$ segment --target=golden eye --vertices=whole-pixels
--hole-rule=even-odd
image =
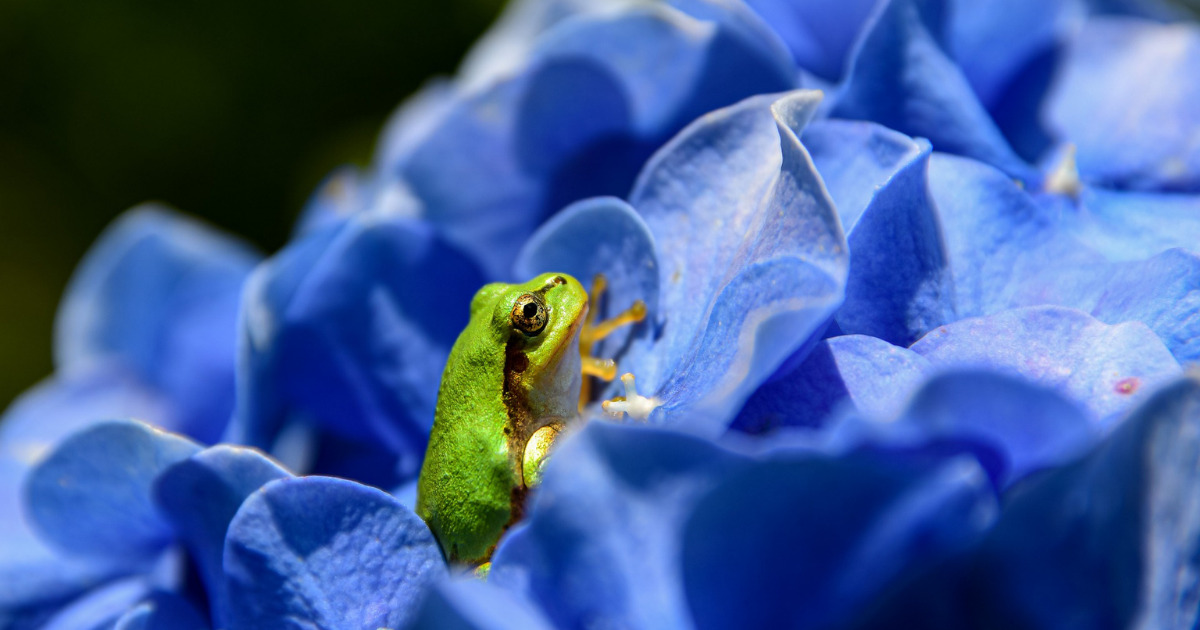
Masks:
[[[526,293],[517,298],[511,311],[510,318],[512,325],[527,335],[531,336],[536,335],[544,329],[548,321],[549,313],[542,296],[532,293]]]

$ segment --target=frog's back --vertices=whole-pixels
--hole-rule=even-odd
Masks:
[[[508,418],[503,398],[504,382],[505,345],[484,334],[469,335],[465,330],[452,349],[440,385],[434,425],[418,485],[417,513],[428,523],[450,561],[481,562],[490,555],[491,547],[512,519],[512,506],[522,488],[519,469],[508,452]]]

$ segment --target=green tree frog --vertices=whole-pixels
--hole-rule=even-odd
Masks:
[[[522,517],[527,491],[537,484],[555,438],[576,417],[589,392],[582,385],[585,373],[611,380],[617,372],[614,362],[589,356],[593,344],[621,325],[642,320],[646,309],[640,301],[613,320],[595,323],[596,302],[603,291],[603,278],[598,275],[591,298],[578,281],[567,274],[548,273],[522,284],[492,283],[481,288],[471,302],[469,323],[452,348],[441,380],[431,436],[418,483],[416,510],[434,533],[449,561],[473,565],[487,562],[503,531]]]

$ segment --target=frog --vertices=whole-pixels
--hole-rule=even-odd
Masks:
[[[523,283],[490,283],[478,290],[469,307],[469,322],[452,346],[440,382],[432,429],[417,485],[416,511],[437,539],[448,563],[487,570],[494,548],[505,531],[524,516],[527,493],[540,483],[543,471],[560,436],[577,421],[591,394],[585,376],[612,380],[617,372],[614,360],[591,356],[595,343],[625,325],[643,320],[646,306],[640,301],[610,320],[596,322],[598,302],[605,289],[603,275],[595,277],[590,295],[578,280],[568,274],[550,272]]]

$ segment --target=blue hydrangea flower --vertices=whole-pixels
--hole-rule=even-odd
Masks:
[[[1200,359],[1200,238],[1198,27],[1156,0],[707,0],[639,1],[517,0],[452,78],[431,83],[392,115],[369,168],[336,170],[313,195],[286,247],[262,263],[244,247],[165,210],[137,209],[114,224],[80,266],[56,322],[56,374],[12,405],[0,426],[0,628],[209,628],[892,627],[898,618],[925,627],[1193,627],[1200,614],[1195,588],[1200,537],[1200,382],[1188,366]],[[602,352],[636,377],[650,427],[604,419],[594,406],[556,449],[522,519],[498,544],[487,583],[447,566],[430,531],[410,509],[442,368],[475,291],[487,280],[529,277],[550,270],[609,280],[600,308],[609,315],[643,299],[647,320],[603,341]]]

